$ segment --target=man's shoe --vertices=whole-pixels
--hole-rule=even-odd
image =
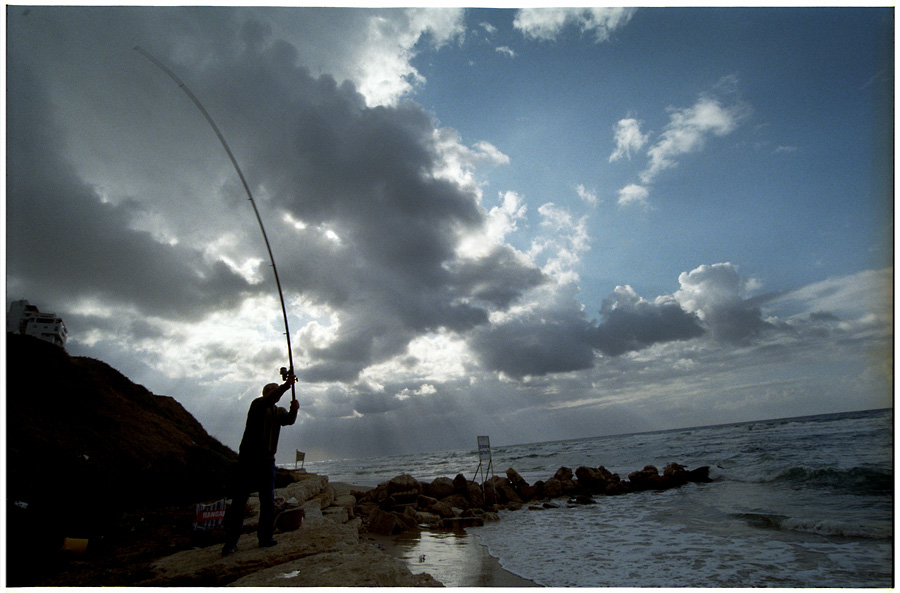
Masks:
[[[227,544],[223,547],[222,552],[222,557],[227,556],[237,551],[236,545],[231,544]]]
[[[277,545],[277,540],[273,539],[268,540],[268,541],[259,543],[259,547],[263,548],[270,547]]]

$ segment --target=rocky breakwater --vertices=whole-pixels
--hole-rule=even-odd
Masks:
[[[506,477],[494,476],[479,484],[459,474],[454,479],[439,477],[429,483],[419,481],[407,474],[397,476],[372,490],[358,494],[358,501],[353,510],[362,523],[362,529],[376,534],[389,535],[422,528],[458,528],[483,525],[485,521],[498,520],[500,510],[518,510],[526,506],[535,510],[555,505],[551,500],[566,497],[570,504],[592,504],[594,495],[611,496],[649,490],[664,490],[682,486],[690,482],[709,482],[709,467],[688,470],[683,464],[671,463],[660,472],[655,466],[647,465],[641,470],[630,473],[625,480],[603,467],[580,466],[574,472],[568,467],[560,467],[551,478],[530,484],[513,468],[506,470]]]
[[[255,530],[258,520],[259,501],[257,495],[251,497],[245,510],[244,533],[239,539],[237,551],[225,557],[221,556],[221,544],[181,551],[153,562],[149,568],[150,576],[137,584],[143,586],[193,586],[216,587],[223,586],[406,587],[440,586],[428,573],[413,574],[403,562],[388,555],[360,537],[361,521],[353,515],[359,493],[352,493],[347,486],[329,484],[328,477],[311,474],[296,474],[297,481],[276,490],[276,498],[285,500],[283,512],[276,518],[276,547],[258,548]],[[284,520],[300,509],[304,512],[302,521]]]

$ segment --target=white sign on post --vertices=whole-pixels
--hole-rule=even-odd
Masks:
[[[489,439],[489,436],[477,436],[478,447],[479,457],[481,463],[487,462],[491,462],[491,451]]]

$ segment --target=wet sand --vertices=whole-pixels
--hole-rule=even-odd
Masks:
[[[536,583],[503,569],[498,560],[489,554],[487,548],[479,543],[478,538],[463,531],[438,530],[402,534],[394,536],[363,535],[363,540],[379,546],[388,554],[404,561],[414,574],[426,572],[448,587],[539,587]]]

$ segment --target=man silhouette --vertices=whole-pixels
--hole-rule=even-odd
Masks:
[[[239,451],[239,459],[234,496],[224,518],[226,540],[222,550],[222,556],[235,552],[243,523],[245,506],[252,492],[259,491],[260,511],[257,534],[260,547],[271,547],[278,543],[273,537],[274,521],[275,458],[281,426],[292,425],[296,420],[299,402],[293,399],[289,411],[275,405],[297,379],[290,372],[282,385],[274,383],[268,384],[262,389],[262,395],[251,402]]]

